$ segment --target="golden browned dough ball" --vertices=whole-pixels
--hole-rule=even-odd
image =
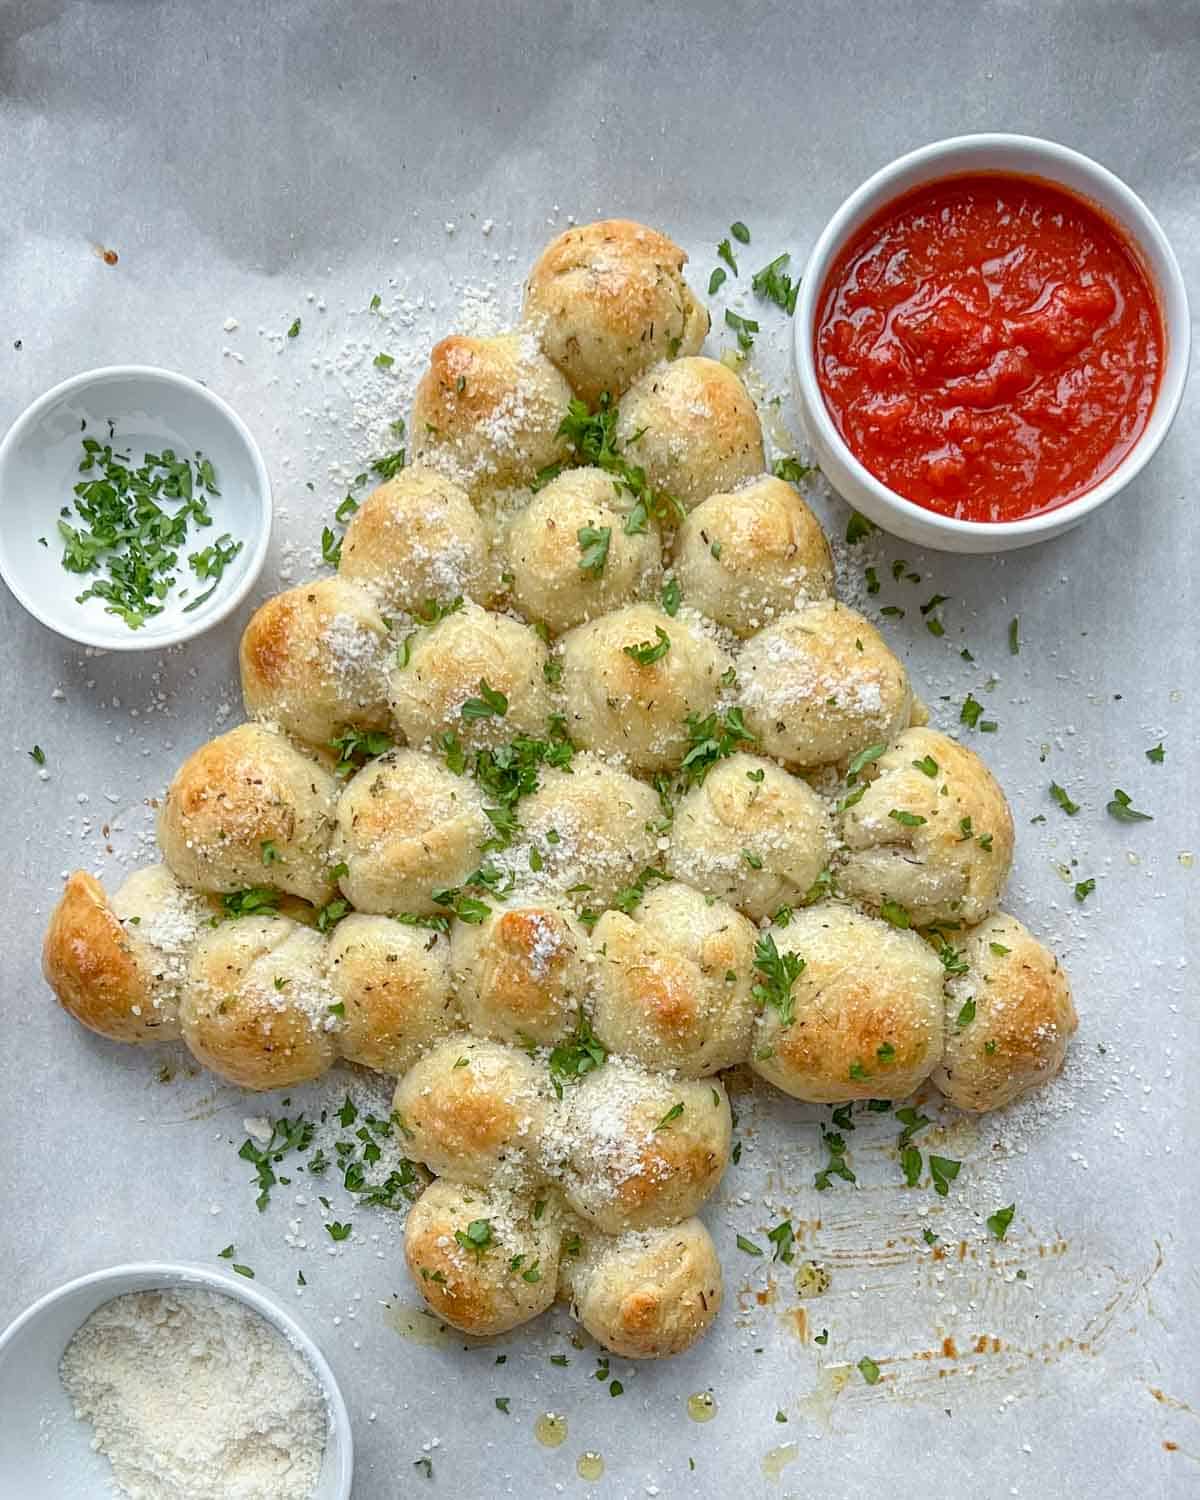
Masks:
[[[387,613],[414,613],[433,600],[445,605],[458,597],[479,598],[484,593],[490,547],[485,527],[465,491],[432,467],[413,465],[373,490],[355,513],[342,542],[338,575],[367,591],[379,609]]]
[[[611,219],[569,229],[549,244],[533,266],[525,290],[524,315],[539,333],[541,345],[583,400],[594,406],[603,392],[618,398],[639,375],[661,360],[697,353],[709,330],[709,314],[682,278],[687,255],[664,234],[629,220]]]
[[[415,631],[402,646],[388,677],[393,718],[410,743],[417,746],[452,731],[466,745],[496,745],[519,735],[543,738],[552,704],[544,670],[548,657],[547,647],[532,629],[517,621],[469,603],[432,626]]]
[[[909,1096],[930,1073],[941,1056],[943,1037],[943,967],[936,953],[916,935],[842,905],[826,902],[795,914],[786,925],[767,934],[780,957],[792,953],[804,966],[788,991],[785,977],[762,1009],[754,1034],[751,1062],[755,1072],[789,1095],[813,1103],[833,1103],[870,1098],[900,1099]]]
[[[224,1079],[249,1089],[268,1090],[292,1086],[318,1077],[329,1068],[337,1055],[335,998],[324,977],[325,939],[317,932],[282,916],[248,916],[224,922],[202,934],[193,953],[179,1012],[183,1039],[198,1060]]]
[[[609,1050],[652,1069],[675,1070],[689,1077],[702,1077],[747,1059],[756,1009],[750,993],[754,978],[755,928],[724,902],[714,901],[676,880],[650,888],[631,915],[609,910],[599,919],[592,936],[599,958],[593,1019],[595,1033]]]
[[[731,1127],[729,1103],[723,1087],[713,1080],[670,1078],[612,1056],[599,1068],[567,1087],[559,1117],[547,1127],[543,1148],[550,1166],[561,1169],[564,1194],[570,1208],[605,1232],[614,1234],[677,1222],[696,1212],[718,1183],[728,1161]]]
[[[997,906],[1011,867],[1014,837],[1012,817],[1003,792],[981,759],[972,751],[933,729],[909,728],[862,775],[863,795],[841,815],[841,835],[847,848],[836,873],[840,890],[875,908],[887,900],[903,905],[916,927],[939,922],[977,923]]]
[[[669,495],[688,510],[713,495],[729,491],[763,472],[765,462],[762,431],[755,405],[738,376],[717,360],[692,356],[650,370],[620,401],[616,432],[618,448],[626,460],[643,468],[650,489]]]
[[[405,1154],[450,1180],[482,1186],[495,1182],[502,1171],[506,1183],[528,1174],[540,1148],[549,1087],[547,1070],[518,1049],[463,1033],[436,1044],[410,1068],[397,1087],[393,1105],[401,1118]]]
[[[841,764],[872,745],[887,742],[909,724],[912,696],[907,672],[872,625],[856,611],[831,601],[814,603],[771,624],[747,641],[738,659],[739,699],[745,710],[745,719],[764,751],[803,771]]]
[[[625,529],[633,504],[632,497],[599,468],[569,469],[545,486],[512,522],[506,546],[513,604],[532,621],[543,621],[555,634],[655,591],[661,575],[661,542],[656,523],[650,520],[632,534]]]
[[[772,914],[781,906],[801,904],[826,865],[829,851],[829,820],[826,802],[804,782],[765,758],[739,752],[715,764],[702,783],[690,789],[676,806],[665,861],[669,872],[710,895],[729,902],[757,921]]]
[[[730,657],[698,626],[682,616],[670,617],[652,604],[632,604],[569,632],[561,642],[562,685],[568,732],[577,745],[625,760],[635,768],[649,771],[677,765],[689,747],[687,720],[692,713],[704,718],[712,709],[722,688],[722,677],[733,669]]]
[[[551,1046],[572,1031],[589,990],[590,941],[580,921],[567,906],[550,902],[532,903],[511,898],[508,905],[494,908],[478,923],[456,923],[451,940],[451,962],[454,982],[466,1024],[477,1034],[521,1045],[532,1043]]]
[[[382,915],[348,914],[328,935],[326,970],[329,986],[345,1009],[338,1035],[342,1055],[350,1061],[397,1077],[406,1071],[421,1053],[460,1024],[450,985],[449,940],[442,934],[422,926],[404,924]]]
[[[675,539],[674,567],[685,601],[739,636],[745,637],[804,603],[833,595],[834,574],[829,544],[815,516],[790,483],[764,474],[729,493],[713,494],[688,514]]]
[[[383,729],[389,722],[384,666],[390,643],[386,624],[367,592],[339,576],[301,585],[268,599],[252,616],[241,638],[240,657],[243,696],[247,713],[267,721],[299,740],[324,748],[343,728]]]
[[[99,881],[82,870],[72,873],[49,921],[43,944],[43,972],[61,1004],[79,1023],[112,1040],[127,1042],[173,1040],[179,1036],[178,1011],[180,994],[190,955],[202,926],[213,915],[213,902],[180,886],[166,866],[156,865],[133,873],[110,901]]]
[[[566,448],[558,433],[572,395],[566,380],[539,348],[533,335],[527,331],[482,338],[454,335],[437,344],[415,394],[410,431],[412,458],[441,470],[477,501],[491,490],[530,482],[540,470],[566,457]]]
[[[523,863],[522,888],[569,894],[579,905],[601,910],[653,860],[657,836],[650,830],[661,811],[654,789],[588,753],[575,755],[570,772],[549,766],[540,770],[540,788],[517,805],[523,839],[516,856]]]
[[[321,906],[333,895],[329,854],[338,784],[332,775],[281,735],[256,724],[243,724],[200,747],[183,763],[168,789],[158,816],[157,836],[164,859],[182,884],[209,892],[228,893],[266,884]]]
[[[339,875],[342,893],[354,908],[370,913],[429,915],[445,909],[432,897],[435,889],[460,886],[481,862],[480,846],[492,832],[478,788],[468,777],[456,775],[431,756],[412,750],[393,750],[371,762],[350,779],[337,804],[332,860],[345,868]]]
[[[415,1284],[436,1315],[455,1328],[477,1337],[502,1334],[544,1312],[556,1298],[561,1236],[557,1209],[550,1198],[435,1180],[408,1213],[405,1225],[405,1257]]]
[[[676,1225],[613,1238],[592,1235],[587,1239],[581,1265],[572,1270],[573,1310],[585,1329],[606,1349],[625,1358],[661,1358],[683,1353],[702,1337],[719,1313],[723,1298],[723,1282],[719,1259],[709,1233],[699,1219],[690,1218]]]
[[[932,1080],[952,1103],[963,1109],[978,1112],[1002,1107],[1028,1090],[1048,1081],[1061,1069],[1069,1040],[1078,1027],[1068,977],[1055,956],[1012,916],[997,912],[966,933],[958,954],[968,971],[951,977],[946,986],[945,1050]]]

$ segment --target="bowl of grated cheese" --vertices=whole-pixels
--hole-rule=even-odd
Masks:
[[[19,1316],[0,1337],[0,1493],[28,1500],[68,1500],[105,1493],[157,1500],[346,1500],[352,1492],[353,1444],[348,1414],[334,1374],[310,1336],[272,1298],[244,1280],[190,1265],[151,1262],[121,1265],[87,1275],[51,1291]]]

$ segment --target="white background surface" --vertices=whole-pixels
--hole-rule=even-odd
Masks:
[[[332,1248],[312,1202],[299,1208],[282,1188],[261,1217],[238,1148],[246,1117],[279,1108],[184,1070],[181,1057],[102,1043],[59,1013],[37,972],[40,933],[64,871],[81,864],[113,882],[149,856],[149,807],[185,753],[237,717],[235,622],[170,656],[86,658],[0,599],[8,908],[3,953],[4,1036],[0,1323],[58,1281],[114,1260],[212,1256],[227,1243],[308,1322],[340,1376],[356,1422],[361,1500],[408,1495],[790,1495],[1186,1497],[1200,1488],[1200,1367],[1196,1357],[1197,993],[1189,961],[1200,872],[1179,860],[1198,847],[1196,768],[1197,407],[1193,384],[1173,436],[1137,486],[1078,532],[1007,560],[930,558],[876,539],[849,558],[847,597],[862,603],[862,566],[874,562],[905,619],[883,623],[944,728],[970,688],[1001,727],[981,744],[1013,800],[1019,845],[1008,905],[1059,949],[1071,970],[1083,1022],[1066,1076],[1036,1102],[970,1128],[947,1119],[939,1150],[965,1162],[948,1200],[898,1188],[890,1118],[851,1141],[861,1189],[814,1193],[818,1116],[763,1092],[737,1098],[745,1152],[706,1214],[723,1251],[728,1299],[717,1333],[682,1361],[638,1368],[614,1360],[626,1394],[612,1400],[558,1314],[485,1350],[399,1337],[378,1305],[396,1291],[411,1304],[397,1227],[382,1213],[333,1204],[355,1239]],[[753,316],[746,274],[786,248],[798,262],[837,202],[872,169],[911,145],[976,127],[1048,134],[1098,157],[1145,195],[1173,241],[1196,299],[1200,12],[1196,5],[501,5],[9,3],[0,15],[0,423],[73,370],[110,362],[164,363],[204,380],[234,403],[263,445],[281,509],[262,593],[313,574],[321,526],[407,401],[428,345],[457,326],[511,316],[519,281],[540,244],[568,221],[621,212],[662,225],[692,252],[692,284],[702,291],[731,219],[751,226],[737,308]],[[834,1279],[809,1321],[831,1331],[825,1348],[796,1338],[790,1276],[759,1306],[773,1268],[734,1249],[735,1230],[758,1238],[786,1212]],[[765,308],[756,360],[770,393],[784,392],[783,316]],[[829,1396],[828,1364],[876,1358],[886,1379]],[[568,1441],[553,1453],[535,1445],[531,1425],[545,1409],[568,1415]],[[1156,821],[1119,826],[1103,810],[1118,785]],[[989,1245],[983,1216],[1013,1200],[1018,1212],[1003,1248]],[[362,1083],[341,1075],[292,1099],[307,1110]],[[719,1409],[707,1426],[687,1421],[685,1396],[711,1386]],[[943,640],[924,630],[918,604],[945,593]],[[606,1478],[590,1487],[574,1472],[584,1448],[604,1454]],[[798,1448],[777,1482],[763,1474],[762,1456],[786,1441]],[[1046,797],[1053,777],[1083,805],[1069,820]],[[903,554],[922,582],[893,584],[887,564]],[[920,1237],[928,1223],[952,1250],[937,1264]],[[43,783],[25,751],[43,745],[51,777]],[[1070,885],[1088,875],[1098,888],[1081,909]],[[436,1439],[432,1482],[411,1466]],[[1005,633],[1017,613],[1024,646],[1010,658]],[[92,243],[117,248],[119,265],[103,265]]]

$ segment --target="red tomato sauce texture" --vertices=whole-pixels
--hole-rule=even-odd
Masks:
[[[844,440],[864,465],[893,490],[926,508],[958,519],[1009,522],[1054,508],[1090,489],[1115,468],[1145,427],[1158,390],[1165,343],[1159,307],[1146,273],[1124,236],[1084,201],[1039,180],[997,174],[953,177],[915,190],[888,205],[852,238],[833,265],[819,298],[814,351],[823,398]]]

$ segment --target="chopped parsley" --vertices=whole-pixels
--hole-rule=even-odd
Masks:
[[[819,1192],[829,1189],[833,1177],[852,1183],[856,1182],[856,1176],[845,1160],[846,1147],[845,1138],[840,1132],[830,1131],[822,1128],[822,1140],[828,1154],[828,1159],[824,1167],[814,1174],[814,1186]]]
[[[1114,790],[1112,799],[1106,804],[1106,810],[1115,820],[1127,822],[1152,821],[1153,816],[1132,807],[1129,794],[1118,788]]]
[[[939,764],[928,754],[918,760],[913,760],[910,764],[931,779],[936,778],[939,772]]]
[[[102,574],[75,598],[78,604],[95,597],[134,631],[164,610],[166,597],[176,585],[180,553],[192,526],[203,528],[213,525],[207,500],[220,496],[212,463],[199,452],[191,460],[166,447],[160,453],[146,452],[137,467],[129,454],[84,436],[78,472],[86,477],[74,485],[74,512],[82,526],[70,525],[71,507],[63,507],[57,526],[64,548],[61,564],[68,573]],[[212,581],[212,587],[185,607],[184,613],[209,599],[227,566],[243,548],[227,533],[214,544],[189,555],[189,563],[199,582]],[[164,508],[167,502],[179,502],[173,513]]]
[[[655,626],[656,642],[644,642],[634,645],[628,645],[623,648],[624,653],[640,666],[649,666],[660,660],[670,651],[671,643],[668,635],[660,626]]]
[[[602,1066],[607,1058],[607,1050],[595,1035],[585,1014],[580,1010],[575,1030],[569,1039],[555,1046],[550,1054],[548,1064],[552,1082],[558,1097],[562,1098],[562,1085],[564,1081],[571,1082],[576,1081]]]
[[[751,993],[761,1010],[768,1005],[777,1011],[781,1026],[786,1028],[792,1024],[795,1018],[793,987],[805,967],[805,960],[793,952],[779,953],[773,934],[768,932],[760,936],[755,945],[755,970],[762,978],[752,986]]]
[[[739,348],[743,353],[747,352],[753,347],[754,336],[759,330],[759,325],[756,320],[750,319],[740,315],[726,307],[724,314],[724,323],[736,333]]]
[[[756,1257],[762,1257],[764,1253],[761,1247],[740,1233],[736,1235],[736,1246],[746,1254]]]
[[[781,1261],[786,1264],[791,1264],[794,1259],[794,1244],[795,1238],[791,1219],[784,1219],[767,1232],[767,1238],[774,1246],[772,1261]]]
[[[917,827],[925,825],[927,821],[925,817],[914,814],[906,810],[893,808],[889,812],[888,816],[904,827]]]
[[[1010,654],[1017,655],[1020,651],[1020,636],[1019,617],[1013,617],[1008,628],[1008,642]]]
[[[787,273],[786,268],[790,262],[790,255],[785,252],[774,259],[767,265],[753,275],[751,284],[753,292],[773,302],[790,316],[794,314],[800,287],[800,277],[794,279]]]
[[[741,708],[731,708],[720,714],[713,713],[702,718],[693,713],[687,717],[687,729],[691,746],[682,759],[680,768],[685,785],[701,785],[716,761],[732,755],[742,746],[755,744],[756,738],[746,725]]]
[[[866,1383],[873,1386],[881,1380],[881,1372],[878,1364],[868,1356],[863,1356],[858,1362],[857,1367]]]
[[[879,529],[874,523],[856,511],[852,511],[847,523],[845,538],[846,542],[851,545],[857,545]]]
[[[602,575],[607,561],[612,532],[612,527],[597,528],[585,525],[578,530],[577,535],[581,555],[579,563],[579,569],[597,579]]]
[[[290,339],[294,339],[299,335],[302,325],[302,321],[300,317],[296,317],[288,329],[286,336]]]
[[[44,767],[46,763],[46,758],[45,753],[40,745],[35,744],[27,753],[36,765],[40,767]]]
[[[455,1230],[454,1237],[456,1243],[462,1248],[475,1254],[477,1259],[481,1258],[494,1243],[491,1222],[486,1219],[478,1219],[470,1222],[465,1230]]]
[[[1015,1203],[997,1210],[986,1218],[986,1223],[988,1228],[997,1240],[1003,1241],[1014,1216],[1015,1210]]]
[[[668,616],[673,618],[677,615],[681,600],[681,591],[678,579],[672,576],[664,584],[661,594],[661,603],[664,611]]]
[[[804,463],[797,456],[785,456],[775,460],[772,467],[772,472],[774,476],[796,485],[813,473],[818,472],[817,466]]]
[[[676,1103],[664,1114],[655,1127],[655,1132],[670,1127],[674,1121],[680,1118],[684,1112],[684,1105],[681,1101]]]
[[[732,271],[735,277],[739,275],[737,263],[732,250],[731,241],[727,238],[719,242],[716,248],[716,254]]]
[[[912,924],[910,914],[903,905],[887,898],[880,905],[880,917],[892,926],[902,930],[909,930]]]
[[[1050,795],[1060,808],[1069,816],[1075,816],[1080,809],[1080,805],[1072,800],[1064,788],[1056,782],[1051,781],[1049,788]]]
[[[360,767],[366,760],[376,758],[394,747],[394,739],[387,732],[373,730],[363,731],[347,726],[342,733],[329,741],[329,747],[337,752],[338,756],[335,772],[339,775],[346,775]]]
[[[1165,755],[1164,747],[1161,740],[1157,745],[1145,751],[1145,755],[1148,760],[1153,763],[1162,763]]]
[[[468,722],[486,719],[492,717],[504,717],[507,713],[509,704],[506,696],[501,692],[491,688],[485,678],[481,678],[478,683],[479,697],[468,698],[462,705],[460,711],[462,718]]]
[[[935,1191],[941,1196],[947,1196],[950,1182],[958,1176],[961,1166],[959,1161],[930,1153],[928,1161]]]
[[[1096,885],[1096,880],[1093,878],[1087,878],[1076,883],[1074,887],[1074,895],[1077,902],[1082,903],[1086,900],[1088,896],[1094,892]]]

